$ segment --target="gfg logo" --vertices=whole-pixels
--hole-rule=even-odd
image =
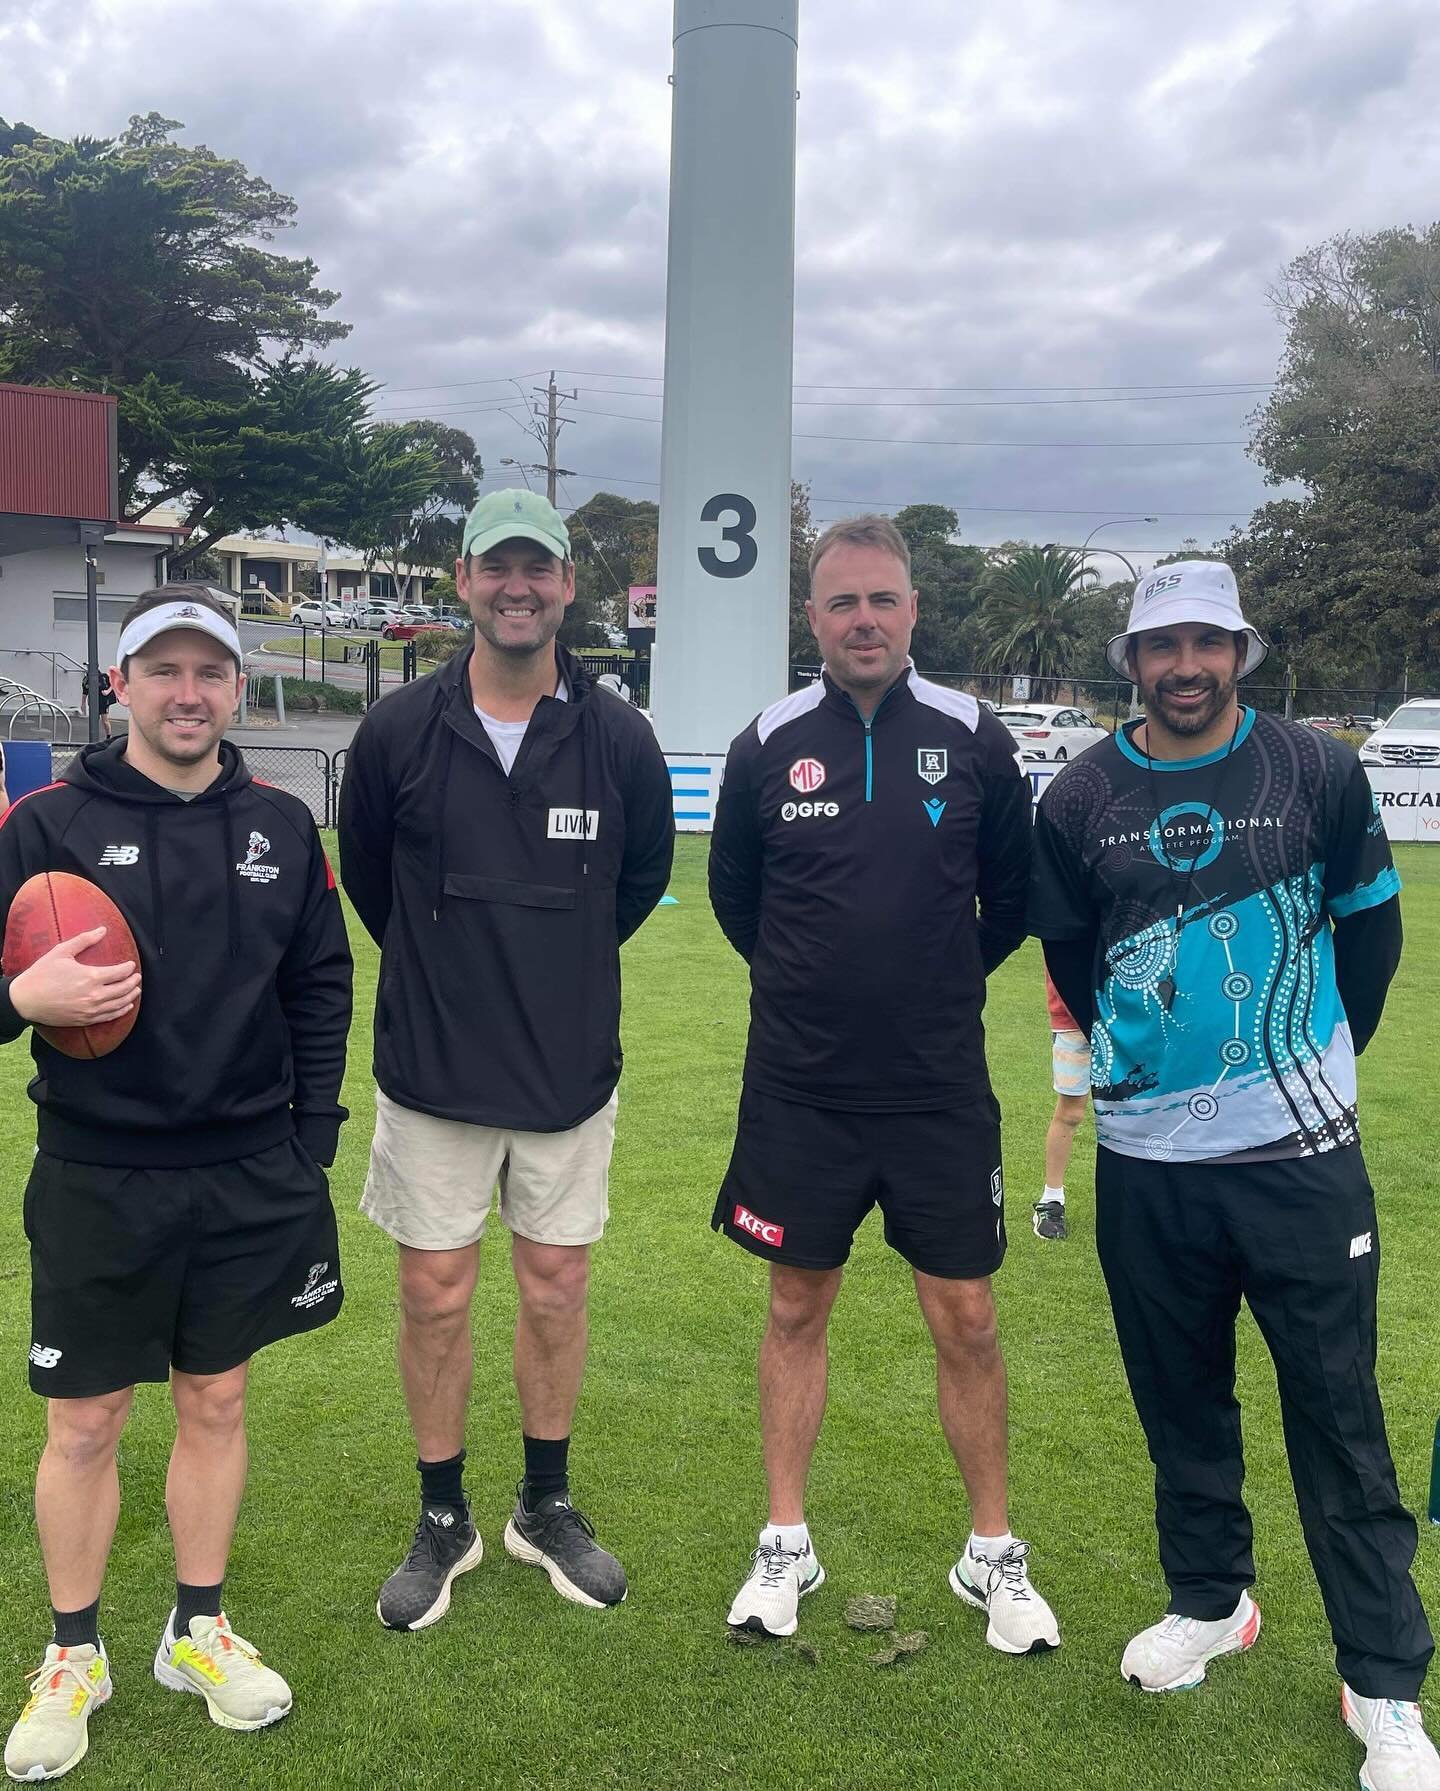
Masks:
[[[785,801],[780,812],[782,820],[786,822],[802,819],[839,816],[840,808],[838,803],[831,801]]]
[[[772,1247],[778,1247],[783,1243],[784,1229],[783,1225],[767,1222],[755,1215],[742,1205],[736,1204],[733,1221],[737,1228],[743,1230],[763,1243]]]

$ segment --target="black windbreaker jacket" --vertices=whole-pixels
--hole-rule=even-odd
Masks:
[[[0,823],[0,926],[20,885],[40,871],[67,871],[95,883],[116,903],[135,936],[142,973],[141,1007],[134,1029],[116,1050],[99,1061],[71,1059],[32,1033],[40,1149],[76,1162],[156,1168],[194,1167],[246,1157],[295,1135],[317,1163],[331,1163],[345,1109],[338,1104],[351,1011],[352,963],[338,894],[308,807],[288,793],[254,782],[235,746],[221,741],[221,775],[190,802],[171,794],[127,764],[123,739],[83,748],[60,781],[16,802]],[[27,1027],[9,1000],[9,980],[0,978],[0,1040],[16,1039]]]
[[[752,968],[751,1022],[744,1075],[747,1086],[812,1105],[874,1111],[935,1109],[988,1092],[982,1022],[986,975],[1023,941],[1032,837],[1031,796],[1008,731],[972,697],[931,684],[910,669],[885,694],[867,726],[850,698],[826,677],[765,710],[731,745],[717,809],[709,868],[711,903],[723,932]]]
[[[579,661],[556,647],[570,700],[540,699],[508,778],[474,709],[469,681],[470,651],[387,697],[367,714],[347,754],[339,820],[342,881],[362,921],[383,951],[375,1017],[375,1076],[381,1089],[402,1106],[469,1123],[525,1131],[566,1131],[601,1109],[616,1086],[621,1069],[619,948],[658,903],[671,873],[674,825],[670,777],[652,729],[640,712],[592,682]]]

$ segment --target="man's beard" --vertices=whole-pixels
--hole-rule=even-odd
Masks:
[[[1167,703],[1163,679],[1150,687],[1142,687],[1141,694],[1147,716],[1155,716],[1170,733],[1181,736],[1193,736],[1204,732],[1227,707],[1235,695],[1238,679],[1238,672],[1223,682],[1211,681],[1210,700],[1192,709],[1177,710]]]

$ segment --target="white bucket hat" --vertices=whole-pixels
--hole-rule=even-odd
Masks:
[[[1242,615],[1235,576],[1229,565],[1219,560],[1178,561],[1158,568],[1136,583],[1127,629],[1108,640],[1105,651],[1108,662],[1120,677],[1131,678],[1126,656],[1129,639],[1133,634],[1183,623],[1209,624],[1247,635],[1246,650],[1237,675],[1244,676],[1256,669],[1268,655],[1268,645]]]

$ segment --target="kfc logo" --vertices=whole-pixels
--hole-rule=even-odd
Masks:
[[[783,1242],[784,1226],[762,1220],[742,1205],[736,1205],[732,1222],[739,1228],[768,1246],[778,1248]]]
[[[826,780],[826,771],[824,765],[818,760],[806,758],[795,762],[790,768],[788,776],[791,786],[802,794],[808,794],[820,788]]]

